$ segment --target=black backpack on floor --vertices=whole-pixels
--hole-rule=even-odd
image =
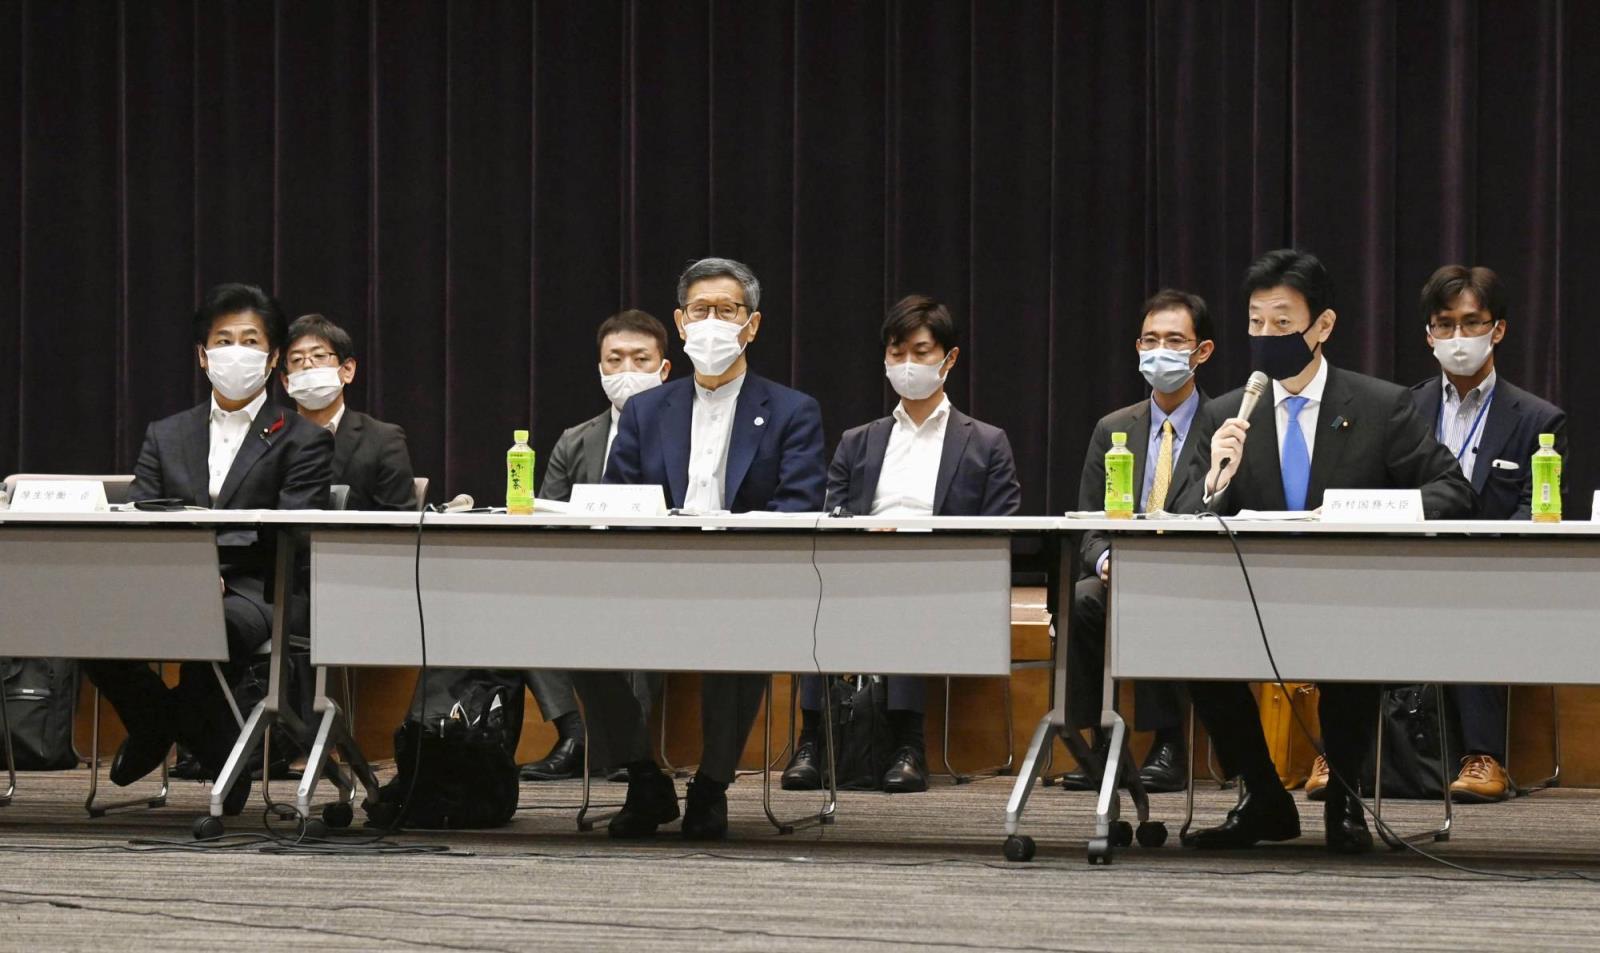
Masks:
[[[850,790],[880,790],[885,773],[892,762],[895,749],[893,733],[888,718],[886,681],[882,676],[872,675],[853,678],[833,678],[831,686],[838,788]]]
[[[490,828],[505,825],[516,812],[519,790],[518,766],[515,757],[523,716],[524,683],[521,671],[474,669],[429,669],[426,674],[426,698],[421,678],[407,718],[395,735],[396,777],[381,788],[379,807],[371,812],[374,822],[418,828]]]
[[[1440,729],[1440,685],[1429,683],[1385,687],[1383,698],[1384,781],[1382,794],[1386,798],[1439,799],[1443,797],[1442,776],[1453,779],[1461,755],[1458,731],[1447,711],[1445,721],[1444,753],[1441,760]],[[1370,754],[1362,770],[1361,787],[1364,797],[1374,793],[1375,757]]]
[[[72,738],[78,691],[78,666],[74,660],[50,658],[2,658],[0,662],[0,675],[3,679],[7,714],[16,767],[21,770],[63,770],[77,767],[80,759]]]

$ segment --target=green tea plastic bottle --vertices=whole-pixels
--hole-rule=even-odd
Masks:
[[[1127,433],[1115,432],[1112,436],[1112,446],[1105,456],[1105,514],[1107,518],[1132,518],[1135,506],[1133,483],[1134,455],[1126,447]]]
[[[534,482],[535,453],[528,444],[529,430],[515,430],[514,435],[514,444],[507,452],[507,475],[506,508],[509,515],[531,515],[534,507]]]
[[[1561,492],[1562,458],[1554,449],[1555,434],[1544,433],[1539,435],[1540,449],[1532,456],[1532,471],[1533,475],[1531,513],[1533,522],[1561,522]]]

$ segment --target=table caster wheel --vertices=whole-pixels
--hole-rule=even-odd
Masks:
[[[1004,843],[1004,855],[1008,861],[1017,862],[1028,862],[1034,858],[1036,850],[1035,842],[1031,837],[1024,835],[1013,835],[1007,837]]]
[[[1088,842],[1087,856],[1090,865],[1109,865],[1112,859],[1113,847],[1106,838],[1095,838]]]
[[[1126,821],[1118,820],[1111,825],[1110,838],[1112,845],[1116,847],[1127,847],[1132,845],[1134,841],[1134,833],[1132,825]]]
[[[226,832],[222,820],[216,816],[206,815],[195,820],[192,826],[192,834],[195,840],[210,840],[221,836]]]
[[[337,802],[323,806],[322,819],[328,828],[337,829],[349,828],[353,820],[353,809],[349,803],[343,802]]]
[[[1137,843],[1142,847],[1149,848],[1159,848],[1166,842],[1168,834],[1165,824],[1160,821],[1146,821],[1139,822],[1136,832]]]

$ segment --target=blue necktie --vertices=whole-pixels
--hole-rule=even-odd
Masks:
[[[1310,458],[1298,416],[1310,399],[1302,396],[1289,396],[1285,402],[1288,414],[1287,428],[1284,436],[1281,460],[1281,470],[1282,482],[1287,508],[1292,511],[1305,510],[1310,471]]]

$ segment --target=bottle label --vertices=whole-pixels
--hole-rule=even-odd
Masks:
[[[1132,482],[1133,454],[1125,449],[1113,449],[1106,454],[1105,465],[1106,479],[1104,505],[1107,516],[1116,517],[1131,516],[1134,508],[1134,503]]]
[[[1561,456],[1553,452],[1541,450],[1532,457],[1532,472],[1533,491],[1531,503],[1532,515],[1536,521],[1555,521],[1560,519],[1562,510],[1560,485],[1562,466]]]

